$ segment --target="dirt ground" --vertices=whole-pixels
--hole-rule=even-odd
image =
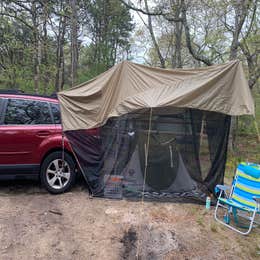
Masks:
[[[39,259],[136,259],[137,252],[140,259],[260,259],[260,228],[254,229],[250,235],[245,237],[228,230],[214,221],[213,216],[213,209],[206,213],[203,205],[172,203],[145,202],[143,206],[140,202],[134,202],[123,200],[112,200],[96,198],[90,198],[83,182],[78,184],[71,192],[54,196],[49,194],[39,187],[38,183],[26,181],[22,182],[0,183],[0,259],[17,259],[22,260]]]

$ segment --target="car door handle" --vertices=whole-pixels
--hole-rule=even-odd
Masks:
[[[37,131],[37,136],[42,137],[46,137],[50,135],[51,133],[48,131],[39,131],[38,133]]]

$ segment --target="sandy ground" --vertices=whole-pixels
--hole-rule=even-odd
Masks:
[[[107,259],[135,259],[138,252],[138,259],[260,259],[260,228],[254,229],[250,236],[245,237],[237,234],[217,224],[213,218],[213,210],[206,212],[203,205],[172,203],[145,202],[142,207],[141,202],[132,202],[124,200],[112,200],[96,198],[90,198],[84,184],[80,183],[69,193],[54,196],[46,193],[36,182],[24,182],[0,183],[0,259]]]

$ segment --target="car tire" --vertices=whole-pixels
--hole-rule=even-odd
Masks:
[[[75,169],[76,165],[72,157],[68,153],[64,152],[64,169],[62,166],[62,151],[56,151],[48,155],[44,160],[41,166],[40,177],[42,185],[46,188],[46,190],[53,194],[58,194],[63,193],[71,189],[75,181],[76,174]]]

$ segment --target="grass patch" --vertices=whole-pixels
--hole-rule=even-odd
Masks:
[[[198,216],[196,220],[197,224],[203,227],[205,227],[204,221],[205,221],[204,217],[202,216]]]
[[[210,230],[215,233],[219,232],[217,231],[217,227],[216,222],[215,224],[214,222],[210,224]]]
[[[195,215],[199,212],[198,211],[197,205],[190,205],[188,209],[190,215],[194,216]]]

